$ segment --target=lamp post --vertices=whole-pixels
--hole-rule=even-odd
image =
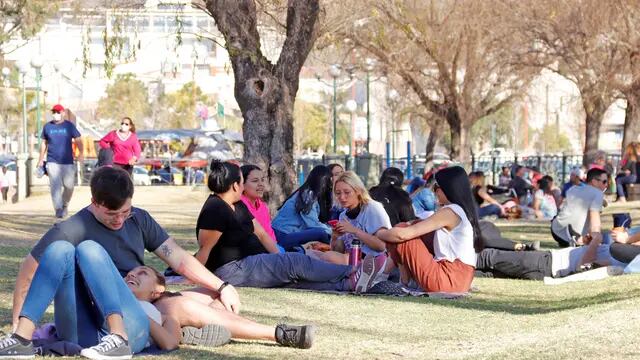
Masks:
[[[17,66],[21,76],[22,96],[23,103],[22,116],[22,148],[21,146],[22,153],[27,153],[28,146],[27,145],[28,139],[27,132],[28,134],[27,127],[27,107],[25,86],[25,82],[26,74],[28,71],[28,64],[20,62],[17,65]]]
[[[10,85],[9,76],[11,72],[11,70],[7,67],[3,67],[1,72],[2,76],[2,81],[3,87],[8,88]],[[7,131],[3,132],[3,142],[4,146],[3,151],[7,153],[9,153],[10,146],[9,143],[9,136]],[[9,115],[5,114],[5,130],[9,129],[8,128],[8,116]]]
[[[346,107],[348,111],[350,114],[350,121],[349,142],[349,156],[353,156],[353,152],[352,149],[354,136],[353,131],[354,133],[353,126],[353,118],[355,113],[357,109],[357,103],[355,100],[351,99],[346,102]]]
[[[391,89],[388,93],[387,96],[391,109],[391,148],[392,146],[391,153],[391,158],[395,160],[395,118],[394,120],[395,114],[395,108],[399,99],[399,93],[395,89]]]
[[[333,154],[337,153],[337,79],[340,75],[340,67],[334,63],[329,69],[329,73],[333,80],[333,100],[332,104],[333,118]]]
[[[370,138],[371,140],[370,133],[370,73],[373,69],[374,64],[376,60],[369,58],[365,58],[366,68],[366,116],[367,126],[366,149],[367,153],[370,153]]]
[[[35,69],[36,75],[36,133],[38,144],[38,150],[41,143],[40,131],[41,133],[41,118],[40,95],[40,84],[42,76],[41,69],[43,65],[43,61],[39,54],[31,60],[31,66]]]

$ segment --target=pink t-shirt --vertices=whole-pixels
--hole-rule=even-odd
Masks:
[[[276,238],[275,233],[271,225],[271,220],[270,216],[269,209],[265,202],[259,199],[258,200],[258,206],[256,207],[244,194],[241,198],[242,202],[246,205],[250,212],[257,220],[267,233],[275,242]]]
[[[106,149],[111,148],[113,152],[113,161],[115,164],[128,165],[130,160],[134,155],[138,160],[140,157],[141,149],[140,144],[136,135],[134,132],[130,132],[128,137],[125,139],[121,138],[116,130],[114,130],[105,135],[100,141],[100,147]]]

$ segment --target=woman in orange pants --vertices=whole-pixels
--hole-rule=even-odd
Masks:
[[[457,166],[440,170],[436,173],[434,191],[441,206],[432,216],[410,225],[404,224],[389,230],[381,230],[375,235],[385,242],[392,261],[388,261],[383,272],[388,273],[396,266],[400,268],[401,281],[406,284],[412,279],[427,292],[467,292],[472,282],[476,264],[476,253],[482,250],[483,242],[479,229],[477,211],[472,196],[468,177],[463,168]]]

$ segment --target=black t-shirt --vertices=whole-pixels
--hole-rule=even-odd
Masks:
[[[196,237],[201,229],[218,231],[222,233],[220,238],[210,253],[205,265],[210,271],[214,271],[218,268],[230,262],[242,259],[249,256],[258,254],[267,253],[267,251],[254,233],[253,220],[253,216],[243,202],[239,201],[234,204],[235,210],[230,207],[225,201],[215,195],[211,195],[204,204],[198,217],[196,229]]]
[[[31,255],[39,262],[47,247],[53,242],[59,240],[67,241],[76,246],[86,240],[93,240],[102,246],[108,253],[119,272],[123,275],[137,266],[144,265],[144,251],[153,252],[170,237],[166,232],[150,215],[147,211],[132,206],[131,215],[125,221],[123,226],[118,230],[111,230],[98,221],[88,208],[84,208],[66,220],[56,224],[41,238],[31,251]]]

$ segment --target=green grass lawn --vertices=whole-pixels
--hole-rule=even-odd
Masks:
[[[310,322],[319,326],[315,346],[309,350],[287,349],[267,343],[237,341],[218,349],[184,348],[161,358],[166,359],[206,358],[271,359],[395,359],[406,358],[429,359],[512,359],[531,358],[548,359],[623,358],[640,359],[640,345],[637,338],[640,333],[640,276],[628,275],[598,281],[545,287],[541,282],[499,279],[475,279],[477,290],[470,297],[459,300],[437,300],[424,298],[364,297],[348,295],[334,295],[272,289],[240,289],[244,316],[272,325],[282,321],[300,324]],[[7,216],[15,219],[15,230],[22,230],[15,236],[26,240],[11,240],[0,231],[0,323],[4,331],[10,331],[11,295],[19,264],[35,239],[33,233],[42,229],[42,216],[22,215],[22,210],[12,208],[9,213],[0,208],[0,227],[13,225]],[[153,213],[185,247],[193,249],[193,220],[184,221],[199,210],[200,195],[196,194],[188,210],[184,210],[184,203],[175,203],[173,216],[172,207]],[[541,240],[546,248],[555,246],[548,232],[548,223],[526,222],[499,223],[506,235],[517,240]],[[150,264],[161,270],[161,264],[150,257]],[[159,200],[149,200],[147,209]],[[48,312],[46,319],[50,321],[52,314]],[[27,226],[31,217],[34,226]],[[617,208],[609,208],[606,212],[613,212]]]

